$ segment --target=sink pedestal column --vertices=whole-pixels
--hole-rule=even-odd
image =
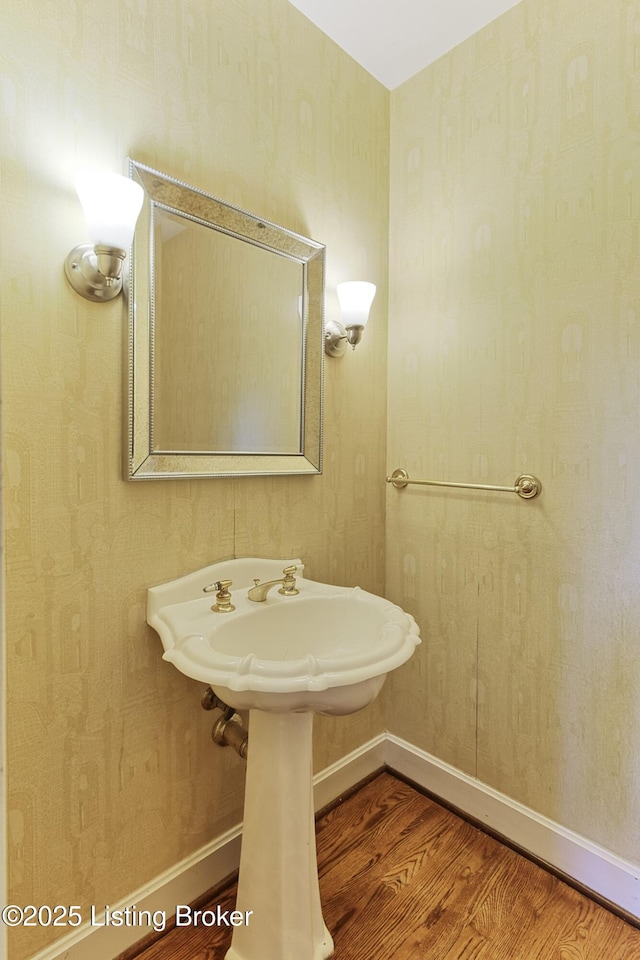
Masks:
[[[226,960],[325,960],[333,954],[333,941],[324,923],[320,901],[316,857],[312,767],[312,741],[313,713],[272,713],[252,709],[249,720],[249,741],[242,844],[236,910],[244,912],[252,911],[247,925],[235,928]]]

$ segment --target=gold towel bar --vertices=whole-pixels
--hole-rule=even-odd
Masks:
[[[522,499],[533,499],[541,493],[542,485],[539,479],[532,475],[522,475],[517,477],[513,486],[504,486],[468,483],[463,483],[429,480],[411,480],[407,472],[403,469],[396,469],[390,476],[386,477],[386,483],[392,483],[396,489],[402,489],[408,484],[439,486],[472,489],[496,491],[517,493]]]

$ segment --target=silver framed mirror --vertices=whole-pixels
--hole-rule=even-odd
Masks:
[[[323,330],[325,247],[130,159],[128,175],[142,186],[146,195],[134,237],[129,284],[128,415],[124,472],[127,480],[245,475],[314,474],[322,472]]]

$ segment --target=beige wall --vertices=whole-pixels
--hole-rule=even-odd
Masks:
[[[202,688],[160,660],[160,642],[144,621],[145,587],[233,555],[301,556],[314,577],[383,591],[386,331],[388,216],[388,93],[284,0],[243,3],[228,0],[76,2],[6,0],[3,11],[0,87],[3,99],[2,210],[2,305],[8,691],[9,900],[18,903],[114,903],[236,822],[241,814],[243,762],[210,744],[211,719],[198,705]],[[327,314],[337,316],[336,282],[363,275],[380,286],[362,347],[326,368],[325,471],[322,477],[125,483],[121,479],[124,304],[94,305],[77,297],[66,285],[61,266],[68,249],[87,238],[72,184],[76,169],[95,162],[120,170],[127,155],[328,245]],[[321,768],[384,729],[380,702],[352,718],[318,723],[316,763]],[[9,960],[30,957],[61,930],[15,931]]]
[[[537,473],[545,487],[541,499],[528,503],[512,495],[411,488],[387,493],[387,592],[417,615],[425,641],[408,667],[391,680],[386,698],[389,727],[396,733],[522,802],[635,862],[640,861],[640,588],[640,250],[638,240],[640,208],[640,4],[635,0],[557,0],[553,2],[525,1],[392,93],[389,408],[389,467],[404,466],[413,477],[510,484],[521,471]]]
[[[8,691],[10,899],[16,902],[113,903],[235,822],[240,815],[243,768],[237,756],[213,749],[198,687],[161,662],[159,640],[144,624],[144,587],[227,556],[301,554],[314,576],[384,591],[383,470],[403,465],[414,475],[509,484],[521,470],[540,475],[544,497],[529,504],[509,495],[387,489],[387,593],[418,616],[425,642],[411,662],[391,678],[384,701],[391,730],[616,852],[640,861],[638,590],[640,350],[637,121],[640,110],[640,4],[615,0],[604,15],[597,0],[522,3],[391,95],[391,313],[388,459],[385,452],[388,94],[284,0],[253,2],[69,4],[7,0],[4,10],[0,78],[4,116],[2,167],[2,321]],[[359,275],[379,283],[371,323],[359,349],[326,368],[325,471],[323,477],[126,483],[120,479],[123,306],[83,302],[66,288],[61,261],[86,236],[71,184],[75,169],[95,161],[120,169],[127,154],[328,245],[328,317],[336,315],[335,283]],[[324,766],[383,729],[381,702],[351,718],[318,723],[316,766]],[[42,929],[12,939],[10,960],[28,958],[52,938]]]

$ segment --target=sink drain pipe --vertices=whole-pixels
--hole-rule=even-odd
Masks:
[[[248,750],[248,732],[242,723],[241,717],[235,712],[234,708],[229,706],[216,695],[209,686],[203,696],[201,702],[202,708],[206,710],[219,710],[220,714],[214,721],[212,732],[212,739],[218,746],[231,746],[239,755],[242,759],[246,759]]]

